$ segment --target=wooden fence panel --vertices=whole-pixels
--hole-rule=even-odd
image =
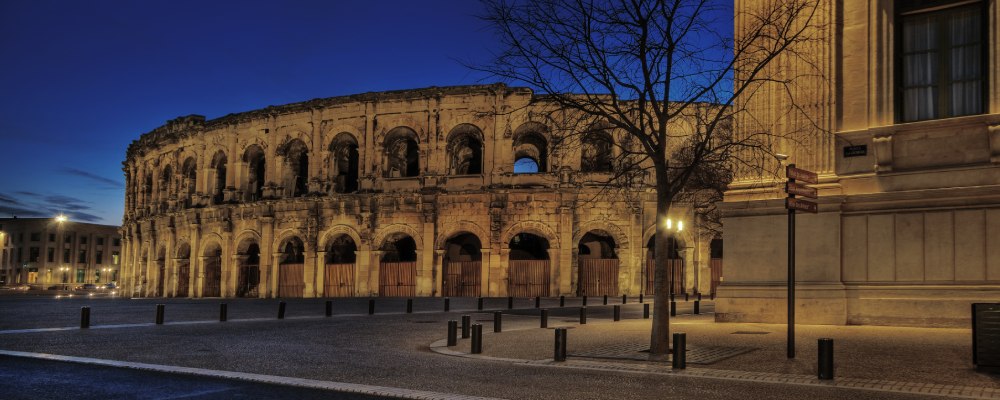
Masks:
[[[618,259],[580,259],[579,276],[578,295],[597,296],[617,296],[619,292],[619,269],[620,263]]]
[[[251,264],[247,265],[244,265],[239,268],[238,279],[236,291],[236,297],[247,297],[251,298],[258,297],[259,290],[260,274],[259,266],[255,264]]]
[[[292,298],[299,298],[303,297],[304,287],[304,264],[279,264],[278,287],[277,297]]]
[[[379,270],[379,295],[386,297],[411,297],[415,296],[416,262],[381,262]]]
[[[685,267],[683,259],[668,259],[668,264],[673,276],[673,293],[678,294],[684,293],[684,286],[686,274]],[[654,265],[655,259],[651,258],[647,258],[646,267],[644,271],[646,278],[645,293],[650,295],[655,294],[655,286]]]
[[[478,297],[481,293],[481,279],[482,265],[481,261],[465,261],[463,262],[446,262],[445,269],[444,279],[442,287],[444,296],[461,297]]]
[[[205,277],[202,294],[203,297],[221,297],[221,279],[222,275],[221,266],[221,259],[216,258],[212,259],[206,260],[205,265]]]
[[[324,297],[351,297],[355,295],[355,263],[348,264],[326,264],[325,268],[324,283]]]
[[[722,280],[723,272],[723,258],[710,258],[711,280],[711,293],[716,293],[717,288]]]
[[[509,264],[508,295],[515,297],[534,297],[538,296],[545,297],[549,296],[550,277],[549,268],[549,260],[510,260]]]
[[[190,267],[189,263],[183,263],[178,266],[178,280],[177,284],[176,297],[189,297]]]

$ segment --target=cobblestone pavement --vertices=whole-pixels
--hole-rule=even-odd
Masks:
[[[324,299],[288,300],[286,320],[276,320],[277,300],[229,300],[230,321],[217,323],[219,300],[94,300],[92,329],[78,330],[79,308],[88,301],[0,297],[0,349],[193,369],[346,384],[356,384],[445,394],[505,398],[565,398],[598,399],[617,397],[759,398],[764,399],[857,397],[861,389],[865,398],[903,399],[945,394],[956,397],[995,398],[1000,382],[992,375],[978,374],[970,367],[969,330],[858,327],[799,327],[800,356],[794,360],[785,359],[781,326],[754,324],[714,324],[709,316],[682,315],[672,320],[672,330],[687,332],[689,347],[748,347],[754,350],[676,374],[664,363],[573,357],[567,363],[552,363],[552,330],[539,328],[539,318],[532,299],[518,299],[513,311],[506,310],[506,299],[487,299],[483,313],[476,310],[476,299],[451,299],[452,312],[444,313],[442,299],[414,299],[414,314],[404,314],[406,299],[377,299],[377,315],[367,316],[368,299],[336,299],[333,318],[323,317]],[[567,308],[558,308],[558,299],[543,299],[542,306],[550,309],[550,327],[565,326],[570,329],[570,353],[627,343],[642,343],[648,335],[648,321],[642,319],[641,304],[623,306],[621,322],[611,322],[611,307],[590,306],[588,325],[577,324],[579,299],[566,299]],[[504,333],[484,336],[484,358],[450,357],[434,351],[456,354],[468,353],[468,339],[451,348],[430,345],[445,337],[447,321],[467,315],[492,332],[492,309],[502,309]],[[815,337],[830,336],[837,340],[837,379],[833,382],[815,380]],[[167,303],[167,325],[157,326],[151,323],[156,303]],[[691,303],[678,303],[680,315],[691,313]],[[26,305],[52,320],[33,318]],[[749,335],[732,334],[739,331],[768,332]],[[708,301],[701,308],[712,311]]]

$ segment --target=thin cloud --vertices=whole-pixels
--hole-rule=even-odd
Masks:
[[[66,167],[61,167],[58,172],[88,179],[94,182],[109,186],[108,189],[123,189],[125,184],[121,181],[112,179],[97,175],[89,172],[74,168]]]
[[[26,191],[16,191],[15,194],[17,194],[34,197],[40,197],[43,195],[34,192]]]
[[[58,194],[41,194],[23,191],[18,191],[14,194],[21,194],[21,198],[0,194],[0,216],[5,217],[46,218],[60,214],[64,214],[72,220],[84,222],[100,222],[102,218],[89,212],[93,210],[90,202],[75,197]]]

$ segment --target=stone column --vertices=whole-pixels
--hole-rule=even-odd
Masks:
[[[498,297],[509,296],[509,273],[510,269],[509,258],[510,249],[508,248],[501,247],[499,253],[492,253],[491,256],[496,258],[495,262],[491,262],[491,264],[495,265],[496,279],[491,280],[491,290],[493,285],[496,285],[496,292]]]
[[[260,259],[260,264],[259,268],[260,274],[258,288],[258,298],[266,298],[270,297],[272,275],[275,275],[273,269],[276,264],[271,262],[274,245],[273,238],[274,225],[273,227],[274,218],[269,216],[265,216],[260,218],[261,233],[262,232],[260,245],[261,254],[259,255]]]
[[[435,267],[433,277],[433,290],[432,295],[437,296],[444,296],[442,285],[445,275],[444,277],[445,271],[444,258],[445,250],[434,250],[433,263]]]
[[[490,258],[491,248],[480,248],[481,254],[481,296],[494,296],[491,288],[492,284],[491,279],[492,272],[491,267],[492,263]]]
[[[370,251],[370,263],[368,280],[369,288],[369,292],[371,296],[379,296],[379,284],[380,260],[384,252],[382,251]]]
[[[303,262],[303,278],[304,284],[303,297],[308,298],[313,297],[317,297],[316,278],[317,272],[319,269],[317,267],[317,252],[314,251],[315,247],[314,245],[305,251]]]
[[[326,250],[316,251],[315,261],[314,288],[315,297],[324,297],[328,295],[325,291],[325,273],[326,269],[325,265],[326,255]]]
[[[571,277],[571,272],[564,272],[560,255],[562,253],[559,248],[550,248],[548,250],[550,265],[550,279],[549,296],[556,296],[561,294],[570,293],[570,283],[568,278]]]
[[[371,293],[370,284],[370,276],[372,255],[370,251],[360,247],[355,253],[355,273],[354,277],[355,287],[355,291],[354,296],[367,296]]]
[[[195,289],[193,295],[190,297],[197,298],[202,298],[204,293],[205,275],[206,267],[206,263],[208,259],[213,257],[198,256],[198,265],[197,272],[194,274],[193,279],[195,281],[194,288]]]

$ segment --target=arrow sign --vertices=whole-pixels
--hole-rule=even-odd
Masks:
[[[818,198],[817,189],[798,184],[794,182],[786,182],[785,192],[789,194],[796,195],[814,199]]]
[[[810,201],[803,200],[795,198],[787,198],[785,203],[786,209],[795,210],[812,213],[818,213],[818,207],[817,203]]]
[[[786,166],[786,174],[787,178],[809,184],[818,184],[818,175],[814,172],[802,169],[797,168],[793,166]]]

